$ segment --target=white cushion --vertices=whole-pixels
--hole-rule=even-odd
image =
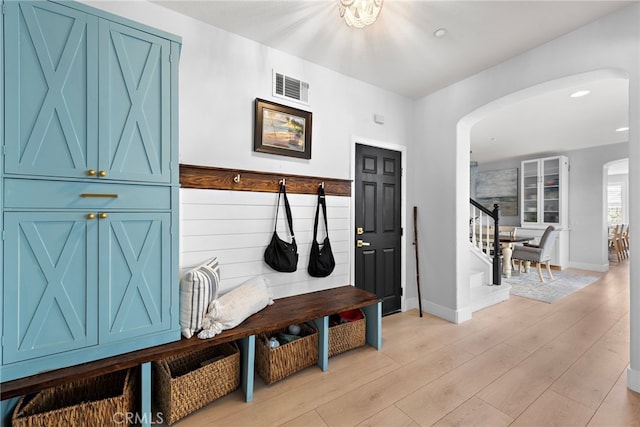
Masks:
[[[260,275],[248,280],[216,300],[211,301],[203,322],[203,329],[197,336],[202,339],[212,338],[224,330],[232,328],[240,324],[248,317],[261,310],[268,305],[273,304],[272,293],[268,287],[265,279]]]
[[[216,256],[205,263],[187,272],[180,281],[180,322],[182,334],[185,338],[190,338],[202,329],[203,318],[211,301],[217,298],[220,281],[219,265]]]

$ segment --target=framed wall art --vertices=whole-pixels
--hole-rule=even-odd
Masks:
[[[484,171],[477,172],[476,185],[476,200],[488,209],[492,209],[495,202],[500,206],[501,215],[505,216],[518,216],[518,168],[509,169]]]
[[[255,105],[254,151],[259,152],[307,159],[311,159],[311,147],[312,113],[298,109],[256,98]]]

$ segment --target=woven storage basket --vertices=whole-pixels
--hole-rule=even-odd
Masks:
[[[127,415],[135,412],[135,371],[130,369],[112,373],[98,377],[79,380],[40,391],[33,398],[27,402],[24,396],[20,398],[12,416],[12,426],[26,427],[45,426],[116,426],[129,425]]]
[[[363,313],[363,318],[358,320],[339,324],[334,326],[330,326],[328,334],[329,342],[328,356],[331,357],[355,348],[365,345],[366,341],[366,318],[364,318],[364,313]]]
[[[276,348],[270,348],[269,343],[269,337],[274,335],[279,332],[288,333],[287,328],[272,331],[267,334],[258,334],[256,345],[256,371],[266,384],[271,384],[284,378],[309,366],[316,364],[318,360],[318,334],[316,330],[304,324],[301,324],[300,338],[288,343],[283,344]]]
[[[154,362],[154,385],[156,402],[166,423],[170,425],[180,419],[215,400],[237,389],[240,382],[240,354],[236,343],[226,343],[185,354],[175,356]],[[201,364],[212,359],[218,359],[210,363],[203,365]]]

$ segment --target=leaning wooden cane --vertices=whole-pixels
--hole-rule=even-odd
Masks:
[[[416,265],[416,277],[418,298],[419,308],[419,314],[421,318],[422,316],[421,291],[420,288],[419,264],[418,247],[418,240],[417,217],[417,206],[414,206],[413,210],[414,228],[414,241],[413,243],[415,247]]]

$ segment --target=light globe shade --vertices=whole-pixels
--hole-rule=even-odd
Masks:
[[[350,27],[362,28],[375,22],[379,14],[383,4],[383,0],[339,0],[339,7],[340,15]]]

